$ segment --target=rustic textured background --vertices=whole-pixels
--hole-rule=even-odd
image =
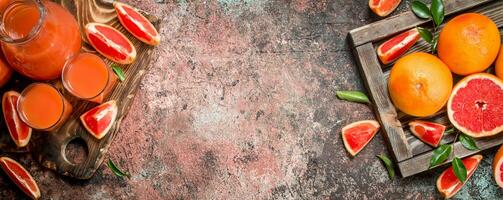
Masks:
[[[42,168],[28,155],[21,154],[17,156],[39,183],[44,199],[328,199],[434,199],[439,198],[434,185],[440,169],[409,178],[390,180],[384,168],[374,155],[388,153],[383,138],[380,134],[354,159],[344,149],[339,131],[344,125],[357,120],[374,118],[370,109],[364,105],[339,101],[334,95],[335,90],[364,90],[363,84],[346,38],[348,31],[379,19],[369,11],[366,0],[312,0],[276,1],[260,0],[176,1],[126,1],[162,18],[162,43],[156,50],[150,73],[145,76],[130,112],[123,122],[119,133],[107,156],[133,175],[130,180],[122,180],[116,177],[103,165],[91,180],[83,181],[60,176]],[[485,152],[485,158],[476,173],[456,197],[462,199],[502,199],[503,191],[495,186],[491,170],[493,151]],[[1,171],[0,176],[0,199],[25,198]],[[409,2],[404,0],[396,13],[406,10]]]

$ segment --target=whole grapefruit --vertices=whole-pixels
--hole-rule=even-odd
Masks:
[[[483,71],[489,67],[495,60],[501,43],[499,30],[495,23],[489,18],[483,15],[475,13],[466,13],[455,17],[447,23],[440,33],[438,44],[438,55],[443,62],[450,68],[452,72],[461,75],[467,75]]]
[[[503,80],[503,45],[502,45],[498,56],[495,64],[496,75],[501,79]]]
[[[453,84],[453,79],[448,67],[438,58],[428,53],[417,52],[405,56],[399,59],[394,65],[391,71],[388,84],[389,94],[395,106],[404,113],[414,116],[421,117],[432,115],[441,109],[446,104],[451,92]]]

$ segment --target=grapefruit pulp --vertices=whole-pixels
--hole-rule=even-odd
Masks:
[[[367,145],[377,132],[379,130],[380,126],[378,122],[374,120],[364,120],[362,121],[355,122],[345,126],[342,130],[342,136],[345,147],[348,152],[353,156],[357,154]]]
[[[469,179],[477,168],[479,164],[482,159],[482,155],[475,155],[470,157],[462,159],[462,161],[467,171],[467,177],[465,183],[462,183],[455,175],[452,166],[446,169],[438,178],[436,183],[437,189],[443,197],[447,199],[453,197],[462,187]]]
[[[378,47],[377,52],[379,58],[383,64],[388,64],[395,60],[402,55],[408,50],[417,42],[420,37],[419,33],[415,27],[394,37],[388,40],[382,44]]]
[[[9,91],[3,94],[2,101],[2,108],[4,119],[12,140],[13,140],[18,147],[22,147],[26,146],[29,142],[31,137],[32,132],[32,128],[23,122],[20,118],[17,111],[17,104],[20,94],[14,91]]]
[[[36,182],[26,169],[20,164],[14,160],[8,157],[0,157],[0,166],[6,173],[13,182],[26,194],[33,199],[39,199],[41,195],[39,188]]]
[[[80,119],[87,131],[93,136],[98,139],[100,139],[106,135],[113,125],[115,121],[117,116],[118,110],[116,103],[114,100],[102,104],[92,109],[81,115]]]
[[[150,21],[134,8],[130,6],[120,2],[114,1],[113,4],[120,22],[131,34],[141,41],[147,44],[154,46],[160,44],[160,38],[159,34],[155,28],[150,22]]]
[[[409,122],[409,126],[412,133],[422,141],[433,147],[437,147],[439,144],[442,138],[444,132],[446,128],[446,126],[437,123],[424,121],[417,120]]]
[[[120,64],[131,64],[136,58],[136,50],[129,39],[116,29],[110,26],[104,24],[96,23],[90,23],[85,26],[85,33],[89,43],[101,54],[107,58],[111,60]]]
[[[503,82],[493,75],[485,73],[480,73],[468,76],[459,81],[454,88],[447,105],[447,112],[450,122],[459,130],[467,135],[477,138],[495,135],[502,131],[503,131]]]
[[[388,15],[392,12],[397,8],[401,1],[402,0],[369,0],[369,6],[372,11],[379,16],[384,17]]]

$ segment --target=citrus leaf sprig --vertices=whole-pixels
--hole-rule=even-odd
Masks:
[[[430,8],[425,4],[421,1],[415,0],[410,5],[411,9],[416,16],[422,19],[430,19],[434,22],[433,25],[433,30],[431,31],[425,28],[417,27],[418,31],[420,34],[421,38],[431,45],[431,53],[435,53],[436,51],[439,36],[436,33],[439,26],[443,23],[445,16],[445,11],[443,0],[432,0]]]
[[[393,163],[386,155],[382,154],[377,156],[384,164],[388,172],[388,174],[391,180],[392,179],[393,179],[395,175],[395,172],[393,167]]]
[[[107,163],[107,167],[118,177],[122,178],[126,177],[129,178],[131,177],[129,173],[125,172],[117,167],[112,161],[110,158]]]
[[[370,100],[369,99],[363,92],[357,91],[338,91],[337,90],[336,95],[339,99],[348,101],[353,102],[359,103],[370,104]]]

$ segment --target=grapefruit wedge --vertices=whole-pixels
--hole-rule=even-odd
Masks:
[[[397,8],[401,1],[402,0],[369,0],[369,6],[372,11],[379,16],[384,17],[388,15],[392,12]]]
[[[388,64],[395,60],[405,53],[408,50],[417,42],[420,37],[419,33],[415,27],[394,37],[390,39],[383,43],[378,47],[377,52],[379,58],[383,64]]]
[[[462,187],[469,179],[477,168],[479,164],[482,159],[482,155],[475,155],[470,157],[462,159],[462,161],[467,171],[467,177],[465,183],[461,183],[455,175],[452,166],[446,169],[438,178],[436,183],[437,189],[445,199],[450,198],[454,196]]]
[[[427,144],[433,147],[437,147],[439,144],[442,138],[444,132],[446,128],[446,126],[437,123],[418,120],[413,121],[409,122],[409,127],[412,133],[422,141]]]
[[[160,36],[156,29],[146,17],[141,14],[138,10],[126,4],[115,1],[113,4],[120,22],[131,34],[141,41],[147,44],[154,46],[158,45],[160,42]]]
[[[115,101],[111,100],[96,107],[92,109],[81,115],[80,119],[82,123],[88,132],[93,136],[98,139],[102,138],[106,135],[113,125],[117,117],[118,109]]]
[[[355,122],[345,126],[342,130],[342,136],[345,147],[348,152],[353,156],[359,153],[370,141],[374,137],[378,130],[379,130],[380,126],[378,122],[374,120],[365,120],[361,121]]]
[[[96,23],[90,23],[85,26],[85,33],[89,43],[92,46],[101,54],[107,58],[115,62],[122,64],[131,64],[136,58],[136,50],[129,39],[116,29],[110,26],[104,24]]]
[[[448,101],[447,110],[448,116],[450,121],[457,129],[470,136],[476,138],[491,136],[495,135],[503,131],[503,81],[490,74],[484,73],[479,73],[468,76],[464,78],[456,84]]]
[[[503,188],[503,144],[499,149],[494,158],[493,163],[493,173],[495,180],[497,184],[500,188]]]
[[[29,143],[31,136],[32,132],[32,128],[23,122],[20,118],[17,111],[17,102],[20,96],[20,94],[14,91],[9,91],[4,94],[2,100],[2,109],[5,122],[11,137],[11,138],[18,147],[25,147]]]
[[[6,173],[13,182],[26,194],[33,199],[39,199],[41,195],[39,188],[36,182],[26,169],[20,164],[14,160],[8,157],[0,157],[0,166]]]

